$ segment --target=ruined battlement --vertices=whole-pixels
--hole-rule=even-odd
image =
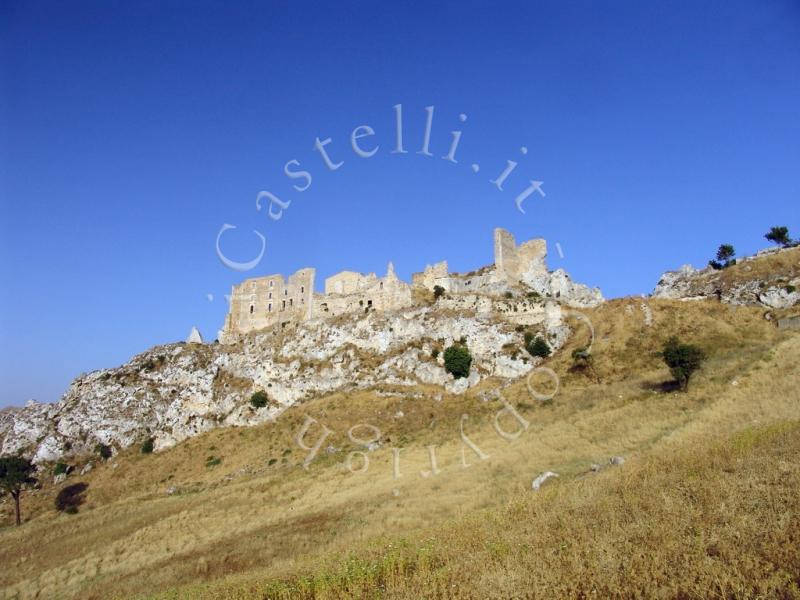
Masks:
[[[546,264],[547,247],[545,239],[533,239],[517,245],[514,235],[501,228],[494,230],[494,263],[467,274],[449,273],[447,261],[429,265],[421,272],[413,274],[411,284],[399,280],[390,261],[385,276],[379,277],[374,273],[364,274],[352,271],[343,271],[325,279],[323,293],[314,293],[315,268],[303,268],[285,279],[281,274],[249,279],[232,288],[229,312],[219,336],[220,343],[233,343],[243,335],[288,321],[303,321],[359,312],[397,310],[414,305],[413,289],[433,290],[437,285],[452,293],[500,294],[518,285],[524,285],[542,294],[557,297],[575,297],[582,306],[603,301],[599,290],[590,290],[584,286],[572,283],[563,271],[549,274]]]

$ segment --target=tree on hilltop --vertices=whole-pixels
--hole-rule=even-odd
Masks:
[[[764,237],[769,241],[779,245],[785,248],[790,246],[794,243],[788,234],[788,228],[785,226],[773,226],[770,230]]]
[[[25,487],[35,484],[36,480],[32,475],[35,471],[35,467],[31,462],[24,458],[17,456],[0,457],[0,495],[7,493],[11,495],[14,500],[15,505],[16,525],[21,525],[20,508],[20,496]]]
[[[716,256],[716,260],[709,261],[709,266],[716,270],[724,269],[735,263],[734,257],[736,253],[734,247],[729,244],[723,244],[719,246]]]

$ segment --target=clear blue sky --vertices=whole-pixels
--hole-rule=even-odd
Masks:
[[[662,271],[686,263],[705,264],[720,242],[731,242],[742,255],[767,245],[761,236],[771,225],[784,224],[800,235],[800,5],[797,1],[569,2],[310,2],[48,2],[0,0],[0,405],[57,400],[77,373],[118,365],[152,345],[184,339],[193,324],[213,340],[226,312],[225,293],[242,278],[315,266],[319,281],[341,269],[383,272],[390,258],[404,279],[428,263],[447,258],[453,270],[467,270],[492,262],[491,229],[504,226],[521,238],[544,237],[550,241],[550,267],[565,267],[577,280],[601,287],[607,297],[650,292]],[[223,267],[214,250],[215,236],[225,222],[239,227],[223,236],[223,251],[234,260],[250,260],[260,247],[254,229],[268,240],[265,257],[256,269],[243,274]],[[254,207],[261,189],[292,203],[277,223]],[[292,158],[313,174],[312,186],[300,194],[282,171]],[[350,132],[358,125],[370,125],[376,134],[359,141],[365,149],[380,146],[373,158],[356,157],[349,144]],[[389,153],[395,143],[395,104],[403,104],[405,155]],[[333,139],[326,148],[342,168],[329,172],[313,147],[316,136]],[[513,199],[531,180],[542,180],[546,198],[533,193],[518,213]],[[428,105],[435,106],[429,157],[420,154]],[[500,192],[490,183],[509,159],[520,162]],[[454,129],[463,131],[455,164],[444,161]]]

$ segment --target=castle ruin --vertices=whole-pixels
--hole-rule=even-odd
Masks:
[[[395,273],[393,264],[389,263],[386,275],[379,277],[374,273],[364,274],[351,271],[344,271],[327,278],[324,283],[324,294],[314,292],[315,268],[303,268],[286,279],[280,274],[248,279],[232,288],[229,311],[218,337],[222,344],[234,343],[243,335],[289,321],[304,321],[360,312],[377,311],[391,311],[414,306],[414,290],[433,290],[437,285],[450,293],[502,294],[516,286],[523,285],[543,295],[574,297],[579,305],[592,305],[603,300],[599,290],[591,290],[579,284],[572,283],[563,271],[549,273],[545,262],[547,251],[545,239],[533,239],[517,245],[513,234],[501,228],[494,230],[494,264],[466,274],[449,273],[446,261],[427,266],[422,272],[413,274],[411,284],[401,281]]]

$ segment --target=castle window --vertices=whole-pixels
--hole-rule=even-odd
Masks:
[[[305,293],[304,292],[304,286],[301,286],[301,294]]]
[[[286,300],[282,301],[282,310],[285,310],[286,306],[286,301],[284,301]]]
[[[269,285],[269,287],[273,287],[274,283],[274,281],[272,280],[270,280]]]
[[[272,292],[269,292],[268,297],[268,299],[272,299]]]
[[[368,300],[367,305],[369,307],[371,307],[373,303],[373,301],[372,300]]]
[[[286,289],[284,289],[284,295],[287,296],[288,294],[288,288]]]
[[[291,299],[289,300],[290,306],[290,307],[293,306],[293,299]]]
[[[380,282],[380,289],[383,289],[383,284],[384,286],[383,282]]]
[[[304,304],[304,300],[302,297],[300,301],[301,303],[302,306]]]
[[[271,312],[272,310],[272,303],[269,303],[268,306],[268,312]]]
[[[254,310],[254,306],[252,305],[250,305],[250,314],[253,314]]]

